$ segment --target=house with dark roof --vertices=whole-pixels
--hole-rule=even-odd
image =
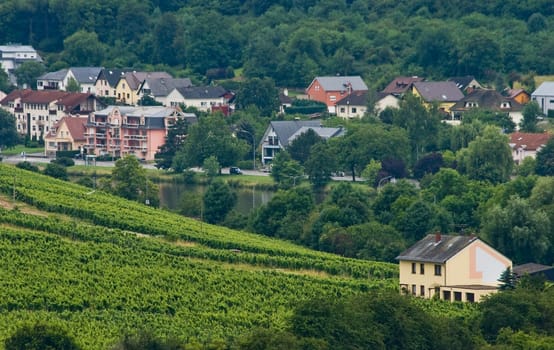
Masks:
[[[88,155],[110,155],[116,158],[123,157],[127,155],[134,155],[140,159],[152,160],[159,147],[164,144],[168,129],[174,125],[177,119],[186,119],[190,121],[196,120],[196,115],[188,113],[184,113],[178,108],[159,106],[109,106],[104,109],[90,114],[87,122],[86,142],[84,146]]]
[[[477,89],[479,89],[483,88],[480,83],[476,80],[474,76],[470,75],[465,76],[453,77],[452,77],[447,80],[450,81],[454,82],[459,89],[463,92],[465,93],[469,93]]]
[[[70,80],[73,79],[80,85],[80,92],[87,93],[95,93],[96,89],[95,85],[99,74],[102,68],[98,67],[72,67],[68,69],[63,69],[53,72],[48,72],[37,78],[37,90],[61,90],[65,91]]]
[[[513,159],[516,164],[520,164],[527,157],[536,158],[536,154],[546,145],[552,134],[548,133],[529,133],[515,132],[509,135],[510,138],[509,145],[512,151],[512,155]]]
[[[86,126],[88,119],[87,117],[69,116],[65,116],[58,120],[46,135],[44,139],[45,143],[45,156],[55,156],[57,151],[81,151],[86,142],[85,133],[87,129]]]
[[[518,280],[525,276],[540,277],[544,278],[547,281],[554,281],[554,266],[549,266],[540,264],[532,263],[527,263],[520,265],[513,267],[512,271],[515,276]]]
[[[512,268],[512,261],[475,236],[447,235],[437,233],[427,235],[422,239],[396,257],[399,261],[400,277],[400,288],[402,292],[426,298],[436,297],[449,301],[456,301],[479,302],[483,296],[496,292],[499,285],[499,279],[501,275],[508,267]]]
[[[290,96],[289,98],[288,89],[284,89],[284,90],[279,92],[279,103],[280,101],[279,109],[279,113],[283,114],[286,112],[286,108],[288,108],[292,106],[293,99]]]
[[[411,91],[413,82],[421,82],[426,80],[422,77],[414,76],[409,77],[403,76],[394,78],[382,91],[382,93],[391,94],[398,97],[402,97],[405,93]]]
[[[335,128],[323,127],[320,121],[316,120],[296,120],[292,121],[271,121],[264,134],[260,143],[260,147],[262,150],[262,164],[265,165],[269,164],[280,150],[285,148],[296,138],[307,131],[311,129],[318,135],[324,139],[327,139],[343,135],[345,129],[341,128]]]
[[[531,95],[531,100],[536,101],[540,107],[543,114],[547,115],[549,117],[554,116],[554,81],[544,81]]]
[[[43,138],[49,132],[56,122],[66,115],[86,115],[98,109],[104,108],[104,106],[93,94],[87,93],[75,93],[56,90],[14,90],[0,101],[0,106],[15,115],[17,131],[21,134],[26,135],[30,138],[34,137],[38,139]]]
[[[167,98],[172,91],[177,88],[187,88],[193,86],[192,81],[188,78],[166,78],[160,77],[152,78],[150,77],[145,79],[139,88],[138,93],[141,99],[144,96],[148,96],[165,106],[169,105]]]
[[[450,113],[450,108],[457,102],[464,98],[463,92],[457,87],[456,83],[449,81],[438,81],[436,82],[414,82],[412,85],[412,92],[415,96],[419,97],[427,108],[434,104],[438,105],[438,108],[446,113]]]
[[[369,92],[358,92],[348,95],[336,103],[336,112],[337,116],[346,119],[361,118],[368,112]],[[380,92],[374,94],[375,105],[374,106],[375,113],[378,114],[386,108],[399,108],[400,98],[392,94]]]
[[[157,78],[172,79],[171,75],[165,72],[141,72],[134,71],[130,72],[125,72],[115,85],[116,95],[116,101],[124,104],[133,106],[137,105],[140,99],[139,90],[145,80],[149,78]]]
[[[116,87],[120,80],[125,74],[132,70],[126,69],[107,69],[105,68],[100,71],[96,80],[95,87],[96,95],[103,97],[110,97],[115,99],[117,95],[116,91]]]
[[[491,89],[476,89],[454,104],[450,109],[450,119],[446,120],[448,122],[452,124],[459,124],[462,118],[464,113],[476,108],[483,110],[491,111],[497,113],[505,113],[510,117],[517,127],[518,127],[523,118],[523,106],[516,101],[508,97],[504,96],[495,90]]]
[[[306,92],[308,99],[325,103],[328,108],[328,112],[334,114],[336,113],[336,103],[347,95],[354,93],[359,93],[369,91],[367,86],[360,76],[322,76],[314,78],[306,90]]]
[[[213,109],[221,108],[223,106],[229,106],[229,101],[232,96],[226,89],[220,86],[191,86],[189,87],[177,87],[170,92],[166,99],[169,106],[178,106],[182,104],[187,107],[193,107],[201,111],[209,112]]]

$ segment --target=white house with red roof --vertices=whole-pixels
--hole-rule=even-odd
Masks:
[[[553,134],[547,133],[531,133],[515,132],[510,135],[510,140],[509,145],[512,150],[512,155],[513,159],[516,164],[520,164],[527,157],[536,158],[537,152],[541,150],[546,144],[552,135]]]
[[[88,117],[70,116],[66,116],[57,121],[46,135],[45,138],[45,156],[54,156],[57,151],[69,151],[82,150],[86,142],[85,133],[87,129],[86,125],[88,120]]]

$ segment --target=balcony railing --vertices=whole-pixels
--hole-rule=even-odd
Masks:
[[[96,134],[96,138],[102,138],[100,139],[106,138],[106,134],[104,133],[96,133],[95,136]]]
[[[124,139],[133,140],[146,140],[147,137],[144,135],[124,135]]]

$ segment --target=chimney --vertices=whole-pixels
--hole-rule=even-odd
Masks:
[[[439,243],[441,240],[441,234],[440,232],[436,232],[435,235],[435,243]]]

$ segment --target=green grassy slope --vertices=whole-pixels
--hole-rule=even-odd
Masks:
[[[397,267],[392,264],[347,259],[261,236],[210,225],[99,192],[90,193],[90,189],[0,164],[0,343],[24,322],[40,320],[64,325],[85,349],[105,349],[127,331],[148,329],[161,336],[174,336],[185,341],[222,339],[227,341],[257,326],[283,327],[294,306],[300,301],[320,295],[341,296],[376,289],[397,289]],[[16,204],[12,202],[15,179]]]

